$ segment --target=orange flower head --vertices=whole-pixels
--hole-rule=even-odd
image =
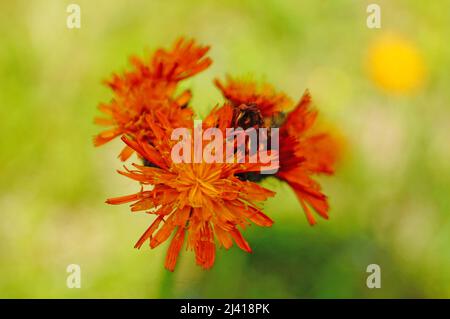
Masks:
[[[313,179],[311,175],[324,174],[330,175],[334,173],[334,166],[338,158],[339,146],[336,139],[330,133],[318,131],[315,124],[319,112],[311,108],[311,96],[307,90],[295,108],[287,115],[283,112],[290,103],[290,99],[282,93],[276,93],[271,85],[267,84],[259,85],[252,82],[240,82],[228,77],[228,84],[224,85],[216,79],[216,84],[234,107],[231,115],[222,110],[217,110],[216,114],[226,114],[230,119],[245,118],[254,126],[263,127],[280,127],[279,143],[280,147],[279,151],[280,167],[275,176],[280,179],[287,182],[293,189],[306,215],[308,222],[313,226],[316,222],[310,208],[317,212],[321,217],[328,219],[329,204],[326,195],[322,193],[320,184]],[[252,172],[243,175],[247,180],[258,181],[267,176]],[[227,121],[234,127],[242,126],[239,122],[232,120]],[[253,106],[243,109],[241,103]],[[262,120],[257,116],[262,114]],[[212,116],[209,121],[214,122]]]
[[[312,179],[312,175],[321,174],[326,174],[330,175],[334,173],[334,167],[337,161],[339,154],[339,145],[336,138],[326,132],[319,131],[315,126],[318,112],[311,109],[311,96],[307,90],[294,110],[288,114],[285,121],[280,128],[280,168],[276,176],[282,180],[286,181],[293,189],[305,212],[309,223],[313,226],[316,222],[310,208],[311,207],[323,218],[328,219],[329,204],[326,195],[322,193],[321,188],[319,183]]]
[[[243,250],[251,253],[251,247],[240,232],[250,224],[266,227],[272,226],[273,221],[261,211],[261,204],[275,193],[255,183],[267,176],[262,170],[273,169],[272,164],[279,165],[278,171],[268,171],[276,177],[288,183],[294,191],[311,225],[316,223],[313,211],[328,219],[329,203],[319,184],[313,177],[319,174],[333,174],[339,151],[337,140],[328,132],[319,129],[316,123],[318,112],[311,107],[311,97],[308,90],[291,112],[287,112],[293,105],[292,100],[285,94],[276,90],[270,84],[260,84],[247,80],[240,80],[227,76],[224,83],[216,79],[215,83],[227,101],[223,105],[215,107],[200,125],[194,126],[193,112],[189,105],[192,95],[190,91],[177,92],[179,82],[195,75],[209,67],[212,60],[205,55],[210,48],[182,38],[169,50],[159,49],[146,61],[136,57],[131,58],[132,69],[119,75],[115,74],[106,83],[113,92],[113,100],[98,107],[106,116],[94,119],[97,124],[110,127],[94,137],[94,145],[99,146],[119,136],[126,145],[119,156],[125,162],[135,151],[143,160],[143,164],[133,164],[119,173],[140,183],[140,190],[134,194],[108,199],[107,203],[115,205],[129,203],[132,212],[142,212],[156,217],[136,243],[135,248],[140,248],[147,242],[152,250],[171,237],[165,261],[165,267],[172,272],[175,268],[179,254],[183,246],[195,253],[196,263],[205,269],[211,268],[215,262],[216,243],[228,250],[234,243]],[[208,130],[214,133],[214,143],[195,143],[199,131],[218,128],[227,138],[220,140],[215,134],[218,130]],[[277,158],[267,166],[252,160],[265,153]],[[261,129],[255,140],[245,136],[247,129]],[[227,137],[229,129],[238,127],[244,130],[231,130],[237,139]],[[227,151],[224,159],[216,160],[224,155],[217,149],[217,144]],[[181,133],[181,141],[172,140],[174,133]],[[244,155],[241,146],[250,151]],[[174,150],[182,150],[182,154],[174,154]],[[205,153],[211,155],[204,158]]]
[[[154,137],[153,132],[149,129],[145,119],[148,114],[155,119],[154,111],[162,111],[166,113],[168,121],[173,127],[186,126],[192,120],[193,112],[188,106],[191,96],[191,92],[187,90],[178,95],[174,94],[178,84],[182,80],[193,76],[207,68],[213,62],[205,55],[210,48],[196,45],[193,40],[187,41],[181,38],[175,44],[172,50],[167,51],[163,49],[158,49],[147,63],[136,57],[131,58],[133,69],[121,75],[114,74],[112,79],[106,82],[115,95],[110,103],[100,105],[99,109],[108,117],[95,118],[95,122],[100,125],[112,127],[96,136],[93,143],[97,146],[104,144],[120,135],[126,135],[133,139],[140,138],[146,140],[151,144]],[[134,152],[127,146],[120,155],[120,159],[125,160]]]
[[[140,182],[142,187],[138,193],[121,197],[108,199],[106,203],[113,204],[131,203],[131,211],[143,211],[157,216],[134,246],[139,249],[147,240],[151,249],[156,247],[173,235],[166,257],[165,266],[170,271],[174,270],[180,250],[181,250],[186,239],[186,248],[194,251],[197,264],[206,269],[210,268],[214,265],[216,246],[215,241],[227,249],[235,242],[237,246],[247,252],[252,252],[249,244],[243,237],[240,230],[251,223],[267,227],[272,225],[273,221],[263,213],[257,203],[261,202],[274,195],[274,193],[254,183],[237,178],[238,173],[260,170],[259,164],[235,163],[207,163],[203,161],[196,163],[177,163],[171,159],[171,148],[178,142],[170,140],[171,127],[162,125],[163,121],[156,123],[147,116],[147,122],[156,137],[152,145],[140,139],[134,140],[122,136],[123,141],[131,148],[140,154],[151,165],[145,166],[133,164],[133,169],[118,172],[121,174]],[[146,190],[146,185],[152,185],[154,189]],[[192,153],[197,150],[192,146]],[[158,112],[160,117],[166,116]]]
[[[292,105],[292,100],[283,93],[278,92],[269,84],[265,84],[259,85],[253,81],[245,80],[238,80],[227,75],[226,80],[226,85],[216,78],[215,83],[218,88],[219,88],[226,99],[236,106],[243,104],[250,105],[257,105],[263,117],[268,118],[276,115]]]

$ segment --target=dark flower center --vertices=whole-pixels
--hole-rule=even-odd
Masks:
[[[260,110],[256,104],[242,104],[234,108],[233,121],[234,127],[240,127],[245,130],[251,127],[256,128],[262,127],[264,122]]]

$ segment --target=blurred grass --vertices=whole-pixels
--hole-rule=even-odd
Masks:
[[[450,210],[449,189],[450,171],[449,126],[450,47],[443,41],[450,33],[450,23],[443,13],[450,9],[449,1],[427,3],[419,1],[378,1],[382,8],[382,29],[370,30],[365,25],[367,1],[180,1],[105,1],[77,1],[82,11],[82,28],[70,30],[65,27],[67,1],[9,1],[0,3],[0,131],[1,135],[0,162],[0,213],[0,297],[247,297],[301,298],[306,297],[450,297]],[[193,104],[199,116],[203,116],[222,99],[210,80],[226,73],[241,75],[249,74],[269,81],[296,99],[309,87],[325,121],[337,128],[346,138],[347,152],[335,177],[321,179],[332,206],[331,219],[309,228],[291,189],[274,180],[268,180],[265,185],[277,191],[277,197],[266,204],[265,211],[277,221],[271,229],[249,228],[246,233],[254,252],[250,255],[236,249],[218,252],[217,263],[211,271],[203,271],[194,265],[192,253],[183,253],[174,275],[162,269],[166,245],[155,250],[133,250],[133,244],[150,222],[146,216],[130,214],[126,208],[106,206],[103,199],[137,190],[137,185],[113,172],[122,165],[116,159],[119,141],[94,149],[90,138],[100,130],[92,124],[97,104],[110,98],[110,93],[100,82],[113,72],[125,70],[130,54],[142,55],[160,46],[168,46],[180,35],[192,36],[212,47],[213,67],[183,85],[192,87],[194,94]],[[409,94],[395,95],[375,85],[367,74],[364,64],[370,44],[386,32],[394,32],[410,40],[423,56],[427,72],[424,86]],[[367,264],[378,263],[382,270],[382,289],[368,290],[365,284]],[[82,289],[67,289],[65,268],[70,263],[80,264],[82,269]]]

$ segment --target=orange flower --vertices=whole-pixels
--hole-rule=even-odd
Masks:
[[[113,126],[95,137],[94,144],[98,146],[124,134],[133,139],[140,138],[151,143],[154,138],[152,131],[149,129],[145,119],[148,114],[154,117],[155,110],[160,110],[166,113],[168,122],[174,127],[185,126],[191,121],[193,113],[191,109],[187,107],[191,97],[191,92],[187,90],[176,96],[175,90],[179,82],[204,70],[211,64],[212,60],[205,56],[210,47],[197,46],[193,40],[189,41],[180,38],[175,44],[172,50],[168,51],[161,49],[157,50],[148,63],[135,57],[131,59],[133,70],[120,75],[113,75],[112,79],[106,82],[113,91],[114,97],[109,104],[101,104],[99,108],[107,117],[96,118],[95,122],[100,125]],[[124,161],[134,152],[127,145],[119,156]]]
[[[259,85],[254,82],[246,80],[237,80],[227,75],[226,79],[228,84],[224,84],[217,79],[215,81],[216,86],[221,90],[224,97],[236,106],[243,104],[251,105],[252,104],[256,104],[263,117],[267,118],[276,115],[292,105],[292,100],[283,93],[276,92],[272,85],[267,84]]]
[[[333,174],[339,151],[337,141],[329,134],[325,132],[317,132],[314,126],[318,113],[310,108],[311,96],[307,90],[294,110],[287,115],[283,112],[290,104],[290,99],[282,93],[275,92],[272,86],[266,84],[258,86],[256,83],[235,81],[228,77],[228,85],[224,86],[216,79],[216,84],[221,90],[223,94],[234,106],[233,118],[245,117],[250,122],[249,126],[261,126],[261,122],[266,127],[280,127],[279,143],[280,147],[279,152],[280,168],[275,177],[287,182],[293,189],[306,215],[308,222],[313,226],[316,222],[309,205],[321,216],[328,219],[329,206],[326,195],[322,193],[320,184],[313,180],[311,176],[317,174]],[[240,176],[248,180],[259,181],[266,176],[254,172]],[[230,122],[236,127],[242,123]],[[216,113],[224,112],[217,109]]]
[[[244,228],[251,222],[257,225],[268,227],[274,222],[262,212],[256,203],[263,201],[275,193],[251,182],[240,180],[236,175],[243,172],[256,171],[260,169],[259,164],[233,163],[176,163],[171,160],[171,147],[177,142],[170,140],[171,127],[160,124],[168,121],[153,122],[148,116],[147,123],[155,136],[154,146],[140,139],[134,140],[122,136],[123,141],[131,148],[140,154],[152,166],[133,165],[135,169],[118,172],[121,174],[140,182],[143,188],[137,194],[108,199],[106,203],[113,204],[131,203],[131,211],[143,211],[158,216],[137,242],[135,247],[140,248],[148,239],[150,248],[154,248],[169,238],[174,233],[166,256],[165,267],[173,272],[177,261],[177,257],[186,239],[188,249],[194,250],[197,264],[206,269],[213,267],[215,257],[215,238],[220,245],[228,249],[235,242],[237,246],[247,252],[251,252],[251,248],[239,230]],[[152,185],[154,189],[144,190],[145,185]],[[165,115],[158,111],[158,116],[164,119]]]
[[[307,91],[293,111],[286,115],[286,109],[291,108],[293,104],[290,98],[267,84],[259,85],[251,81],[238,80],[228,77],[225,84],[216,79],[215,83],[229,102],[213,109],[204,121],[201,128],[193,126],[193,111],[188,106],[192,96],[189,90],[176,94],[179,82],[204,70],[211,64],[211,60],[205,56],[209,48],[196,45],[194,41],[179,39],[171,50],[158,49],[147,62],[135,57],[131,59],[133,69],[121,75],[115,75],[106,83],[113,91],[112,102],[98,106],[107,117],[97,118],[95,123],[111,127],[94,138],[94,145],[99,146],[119,136],[126,145],[119,156],[124,162],[135,152],[143,159],[144,165],[135,164],[119,173],[140,183],[141,190],[134,194],[108,199],[107,203],[116,205],[130,202],[131,212],[142,212],[157,216],[136,243],[134,248],[140,248],[147,241],[152,249],[171,238],[164,266],[172,272],[175,268],[178,256],[186,240],[186,249],[194,250],[197,264],[206,269],[213,267],[216,250],[216,239],[219,245],[229,249],[234,243],[244,251],[251,252],[251,248],[240,232],[251,223],[268,228],[274,222],[261,211],[260,203],[276,194],[254,183],[269,175],[261,174],[268,166],[261,163],[253,163],[255,148],[247,154],[239,147],[244,144],[252,147],[259,143],[257,149],[276,157],[275,165],[281,164],[275,176],[289,184],[294,190],[311,225],[315,223],[311,208],[323,217],[328,218],[328,202],[319,185],[311,176],[318,174],[333,174],[338,152],[337,142],[328,133],[319,131],[315,126],[317,111],[310,109],[311,97]],[[183,160],[192,155],[195,160],[188,163],[172,158],[173,149],[179,149],[179,141],[172,141],[171,136],[175,128],[187,128],[182,132],[196,139],[198,129],[218,128],[227,136],[228,128],[269,128],[255,139],[246,139],[244,130],[236,130],[233,134],[244,138],[216,140],[220,134],[214,136],[214,152],[209,143],[188,145],[187,155],[183,146]],[[232,146],[241,150],[225,154],[234,160],[225,159],[225,163],[218,163],[202,158],[205,151],[215,157],[223,156],[217,145],[227,150]],[[274,150],[276,133],[274,127],[279,128],[280,150]],[[237,163],[244,156],[244,162]]]
[[[326,195],[322,194],[320,184],[313,180],[311,175],[318,174],[326,174],[330,175],[334,173],[334,166],[338,158],[339,150],[337,141],[329,133],[317,131],[314,126],[318,114],[316,110],[311,110],[311,96],[307,90],[294,110],[288,114],[286,119],[280,129],[280,168],[276,175],[280,179],[286,181],[293,189],[304,210],[309,223],[313,226],[316,222],[315,219],[308,205],[309,205],[323,218],[328,219],[329,206]]]

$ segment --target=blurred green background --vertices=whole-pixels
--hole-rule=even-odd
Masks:
[[[450,47],[446,42],[450,33],[450,1],[376,1],[382,8],[382,28],[369,30],[366,25],[368,1],[233,0],[229,1],[76,1],[81,7],[81,29],[68,29],[66,7],[73,1],[5,1],[0,3],[0,165],[0,297],[129,298],[218,298],[308,298],[450,297],[450,154],[449,139],[450,117]],[[230,251],[219,250],[214,269],[205,272],[195,265],[193,253],[184,251],[174,273],[164,270],[163,264],[167,243],[155,250],[132,248],[135,242],[151,221],[151,217],[143,214],[132,215],[126,206],[109,206],[103,203],[106,198],[135,192],[139,185],[113,172],[122,165],[116,158],[120,145],[119,140],[94,149],[91,138],[102,129],[93,124],[97,103],[110,100],[112,94],[100,83],[113,72],[126,70],[131,54],[143,55],[161,46],[168,48],[179,35],[191,36],[212,47],[210,55],[215,62],[208,70],[184,84],[193,88],[193,104],[200,117],[223,99],[212,83],[212,78],[226,74],[251,75],[270,82],[296,99],[309,87],[325,122],[330,123],[346,138],[346,151],[335,176],[319,178],[331,202],[331,219],[310,228],[293,193],[288,186],[269,179],[264,185],[277,191],[277,197],[265,204],[265,211],[276,221],[272,228],[251,227],[244,233],[255,252],[247,254],[234,247]],[[424,67],[418,86],[398,93],[374,81],[367,64],[373,43],[389,32],[408,42]],[[66,288],[67,264],[80,264],[82,272],[82,289]],[[379,263],[382,273],[382,289],[367,289],[366,266]],[[389,79],[394,76],[388,67],[377,71]]]

